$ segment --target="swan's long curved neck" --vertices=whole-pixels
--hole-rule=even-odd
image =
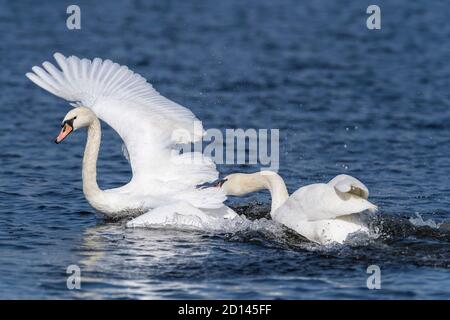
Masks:
[[[253,192],[265,189],[269,189],[271,196],[271,215],[290,197],[283,179],[276,173],[271,171],[262,171],[250,174],[236,174],[238,179],[230,179],[234,185],[230,185],[228,189],[231,191],[225,190],[230,195],[244,195]]]
[[[262,171],[257,175],[261,181],[264,187],[270,191],[271,197],[271,214],[273,214],[289,197],[288,191],[284,181],[277,173],[269,171]]]
[[[92,204],[93,202],[93,198],[97,196],[103,192],[99,187],[97,183],[97,161],[100,147],[101,137],[101,130],[100,121],[96,118],[89,126],[87,132],[87,140],[84,153],[82,169],[83,191],[87,200]]]

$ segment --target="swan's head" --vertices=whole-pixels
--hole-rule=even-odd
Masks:
[[[285,192],[287,196],[287,191],[283,179],[276,173],[271,171],[267,171],[263,170],[263,171],[252,173],[237,173],[231,174],[227,176],[223,179],[216,183],[216,187],[220,187],[224,190],[227,195],[236,196],[242,196],[252,192],[266,189],[271,191],[275,188],[283,192],[283,198]]]
[[[64,140],[69,134],[76,130],[84,127],[88,127],[96,118],[95,114],[89,109],[85,107],[77,107],[68,112],[64,118],[61,124],[61,128],[62,128],[60,133],[55,140],[57,144]]]
[[[248,193],[245,187],[248,183],[247,179],[246,179],[245,175],[238,173],[234,174],[231,174],[220,180],[216,183],[216,187],[220,187],[224,190],[227,195],[236,196],[240,196],[244,195]]]

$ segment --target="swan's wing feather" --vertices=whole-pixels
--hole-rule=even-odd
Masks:
[[[59,95],[59,92],[42,78],[37,75],[37,74],[30,72],[25,74],[27,75],[26,76],[33,82],[37,85],[45,90],[46,90],[55,95]]]
[[[339,192],[344,193],[350,193],[363,198],[367,200],[369,196],[369,191],[367,187],[363,183],[357,179],[349,175],[341,174],[332,179],[328,184],[333,187]]]
[[[168,128],[174,131],[179,130],[182,134],[173,134],[171,138],[177,143],[185,143],[197,141],[205,134],[201,125],[193,126],[193,122],[199,121],[190,110],[160,95],[146,79],[127,68],[111,61],[98,58],[91,60],[79,58],[75,56],[66,57],[59,53],[55,53],[54,57],[60,70],[49,62],[44,62],[43,68],[36,66],[32,68],[32,72],[25,74],[29,79],[37,85],[55,95],[71,102],[75,105],[82,105],[92,109],[101,119],[103,115],[97,111],[95,106],[105,101],[110,101],[114,100],[122,105],[122,112],[140,113],[140,120],[151,122],[153,116],[159,119],[164,119],[173,124]],[[133,106],[145,106],[145,108],[137,108],[133,111]]]

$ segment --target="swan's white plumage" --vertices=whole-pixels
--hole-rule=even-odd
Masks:
[[[350,193],[363,198],[367,200],[369,196],[369,191],[363,183],[357,179],[348,175],[342,174],[337,176],[328,182],[328,185],[332,186],[338,191],[342,193]]]
[[[357,232],[368,232],[368,228],[360,219],[358,214],[366,210],[374,211],[378,208],[367,200],[369,192],[366,186],[355,178],[347,175],[338,175],[327,183],[320,183],[308,185],[300,188],[292,194],[284,204],[273,213],[273,219],[281,223],[303,235],[313,241],[323,244],[334,242],[343,243],[346,239],[348,235]]]
[[[79,58],[75,56],[66,57],[59,53],[55,53],[54,57],[59,68],[49,62],[44,62],[42,67],[36,66],[26,76],[37,85],[55,95],[71,102],[73,106],[84,106],[93,111],[97,117],[104,121],[118,133],[124,142],[124,151],[132,167],[133,177],[130,183],[122,187],[109,190],[105,193],[111,203],[110,208],[129,200],[133,205],[154,208],[176,201],[186,202],[195,207],[211,209],[223,207],[224,193],[216,188],[196,189],[194,186],[217,179],[218,173],[213,162],[208,158],[196,153],[179,154],[175,147],[176,143],[188,143],[198,141],[205,134],[201,123],[190,110],[160,95],[143,77],[127,68],[111,61],[97,58],[91,60]]]
[[[286,211],[296,211],[296,220],[300,220],[313,221],[331,219],[368,210],[374,210],[377,208],[363,197],[359,196],[359,192],[354,189],[367,190],[365,186],[355,178],[347,175],[341,175],[336,177],[327,183],[320,183],[308,185],[300,188],[292,194],[282,207],[277,210],[277,215]],[[368,195],[368,190],[363,195]],[[358,192],[358,194],[353,193]]]

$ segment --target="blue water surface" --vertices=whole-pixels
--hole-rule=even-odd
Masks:
[[[228,0],[224,1],[77,1],[82,13],[82,30],[66,29],[66,9],[71,1],[4,1],[0,3],[0,299],[94,298],[171,299],[262,299],[448,299],[450,295],[450,182],[450,44],[450,4],[446,1],[377,1],[382,13],[382,30],[366,29],[366,9],[373,1]],[[162,94],[190,108],[201,119],[206,128],[280,129],[280,173],[285,179],[291,193],[304,184],[326,181],[340,173],[355,175],[370,188],[372,201],[380,207],[378,215],[371,218],[371,227],[379,236],[375,239],[350,241],[347,245],[324,248],[312,244],[267,219],[271,200],[267,191],[228,202],[254,222],[226,233],[213,233],[163,229],[131,230],[124,228],[124,221],[105,221],[84,199],[81,186],[81,163],[86,134],[80,130],[59,146],[52,142],[70,105],[37,87],[23,76],[32,66],[51,59],[55,51],[68,55],[107,58],[128,66],[148,79]],[[103,140],[98,167],[99,184],[103,188],[117,187],[127,182],[132,174],[121,150],[121,141],[114,131],[103,124]],[[82,277],[81,290],[67,290],[67,266],[79,265]],[[381,290],[369,290],[366,285],[368,265],[378,265],[381,270]],[[219,165],[221,175],[238,171],[256,171],[259,166]]]

